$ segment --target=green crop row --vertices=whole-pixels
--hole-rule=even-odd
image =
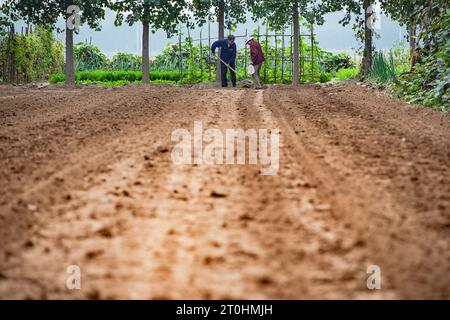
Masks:
[[[142,72],[138,71],[104,71],[100,70],[98,71],[80,72],[76,72],[75,78],[78,83],[108,83],[121,82],[125,83],[142,82]],[[178,82],[180,79],[179,72],[175,71],[156,71],[150,73],[150,80],[155,82],[162,81]],[[50,81],[52,84],[61,83],[65,82],[65,75],[62,73],[52,74]]]

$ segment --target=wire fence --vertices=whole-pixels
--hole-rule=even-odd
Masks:
[[[293,70],[294,54],[293,45],[294,39],[292,26],[288,34],[284,30],[278,33],[271,30],[268,25],[263,26],[259,25],[251,34],[247,28],[244,34],[234,35],[237,39],[252,37],[261,44],[263,50],[266,58],[261,70],[261,75],[264,82],[279,82],[283,83],[292,81],[293,75]],[[216,61],[212,60],[208,56],[212,43],[219,38],[211,36],[211,23],[208,21],[207,30],[207,36],[204,38],[204,29],[200,30],[199,38],[195,39],[191,38],[189,27],[179,26],[177,48],[178,66],[180,79],[183,79],[187,73],[193,73],[192,68],[195,68],[200,81],[213,81],[215,78]],[[314,81],[317,74],[320,56],[316,43],[316,36],[314,32],[314,25],[311,24],[301,29],[299,36],[299,81],[303,82]],[[246,44],[243,48],[239,49],[237,57],[236,68],[239,75],[244,78],[248,78],[247,68],[250,63],[250,54],[248,46]],[[186,34],[182,33],[185,28]],[[184,39],[182,35],[187,35]]]

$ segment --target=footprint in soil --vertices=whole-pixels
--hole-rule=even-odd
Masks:
[[[204,256],[203,263],[206,265],[218,264],[223,263],[226,261],[225,257],[221,256],[215,257],[210,256],[206,256],[205,258]]]
[[[113,238],[113,233],[110,227],[104,227],[100,229],[95,233],[98,235],[104,238],[110,239]]]
[[[223,198],[227,197],[227,194],[225,192],[216,190],[213,190],[210,195],[211,197],[216,198]]]
[[[169,152],[169,149],[165,146],[160,145],[160,147],[159,145],[156,149],[156,151],[159,153],[165,153]]]
[[[104,252],[104,250],[103,249],[100,249],[96,250],[92,250],[88,251],[85,253],[85,257],[89,260],[95,259],[97,257],[103,254]]]
[[[258,284],[262,286],[266,286],[271,285],[275,283],[274,279],[267,275],[265,275],[257,278],[256,281]]]

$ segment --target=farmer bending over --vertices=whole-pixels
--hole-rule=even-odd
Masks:
[[[214,55],[216,48],[220,47],[220,54],[221,64],[221,77],[222,87],[228,87],[227,78],[227,71],[230,67],[231,78],[232,83],[234,88],[236,85],[236,76],[235,72],[231,69],[236,69],[235,64],[237,49],[235,42],[235,38],[233,35],[229,35],[227,39],[215,41],[212,45],[211,50]]]
[[[255,89],[262,89],[261,83],[260,80],[260,71],[262,64],[265,60],[265,57],[260,44],[252,38],[248,38],[250,39],[247,39],[246,44],[250,46],[251,64],[253,65],[254,69],[253,77],[254,81]]]

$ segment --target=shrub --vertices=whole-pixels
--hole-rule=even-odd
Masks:
[[[319,82],[321,83],[325,83],[331,81],[333,79],[333,75],[330,73],[325,72],[321,72],[319,75]]]
[[[74,46],[74,56],[75,70],[80,71],[89,71],[105,69],[108,65],[108,61],[105,55],[101,52],[99,48],[93,45],[83,43],[79,43]]]
[[[51,75],[50,79],[50,83],[53,84],[61,83],[64,82],[66,77],[65,76],[63,73],[59,73]]]
[[[344,53],[334,54],[328,52],[324,52],[323,54],[322,61],[322,67],[325,72],[331,73],[336,72],[341,69],[345,69],[354,68],[355,66],[352,60],[348,55]]]
[[[109,67],[110,70],[116,70],[133,71],[137,71],[141,70],[141,57],[137,55],[130,53],[125,53],[119,52],[114,55],[111,60]]]

